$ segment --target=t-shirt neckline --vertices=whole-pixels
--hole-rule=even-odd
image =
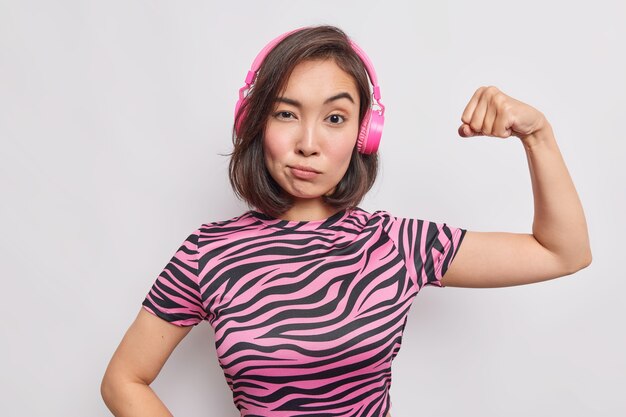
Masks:
[[[258,210],[258,208],[250,209],[250,214],[256,219],[269,226],[282,229],[310,230],[325,229],[339,224],[350,215],[350,209],[345,209],[341,210],[325,219],[306,221],[290,220],[286,220],[270,216],[269,215]]]

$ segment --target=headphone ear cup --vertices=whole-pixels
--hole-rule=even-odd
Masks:
[[[364,118],[362,123],[357,142],[357,148],[360,153],[369,154],[377,152],[382,134],[382,131],[384,123],[384,115],[376,111],[372,111],[370,108]]]
[[[365,150],[367,146],[369,129],[371,114],[371,110],[368,110],[361,124],[357,140],[357,148],[358,152],[362,153],[366,153]]]

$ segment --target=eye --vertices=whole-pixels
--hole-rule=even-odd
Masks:
[[[274,115],[277,119],[281,119],[288,120],[292,118],[293,118],[293,114],[291,112],[287,111],[278,111],[280,112],[276,112]]]
[[[345,120],[346,119],[342,116],[337,114],[334,114],[328,117],[328,119],[331,124],[340,124],[344,122]]]

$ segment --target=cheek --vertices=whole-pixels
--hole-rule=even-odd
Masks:
[[[351,135],[350,136],[341,141],[335,146],[334,146],[329,150],[332,154],[332,159],[339,165],[344,166],[348,165],[357,142],[356,137]]]
[[[263,140],[263,146],[264,158],[267,165],[271,164],[272,159],[274,159],[276,154],[276,141],[274,137],[270,135],[266,134]]]
[[[279,129],[273,128],[269,126],[265,133],[264,138],[263,145],[266,161],[278,158],[285,153],[286,147],[286,137],[284,132]]]
[[[335,149],[333,153],[329,158],[331,164],[336,170],[332,181],[337,182],[341,180],[345,174],[350,164],[352,156],[352,147],[345,147],[345,149]]]

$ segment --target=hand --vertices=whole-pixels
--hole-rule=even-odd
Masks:
[[[547,121],[542,113],[531,106],[506,95],[494,86],[478,88],[467,105],[461,118],[463,123],[458,130],[459,136],[468,137],[484,135],[505,138],[515,136],[523,140],[546,126]]]

